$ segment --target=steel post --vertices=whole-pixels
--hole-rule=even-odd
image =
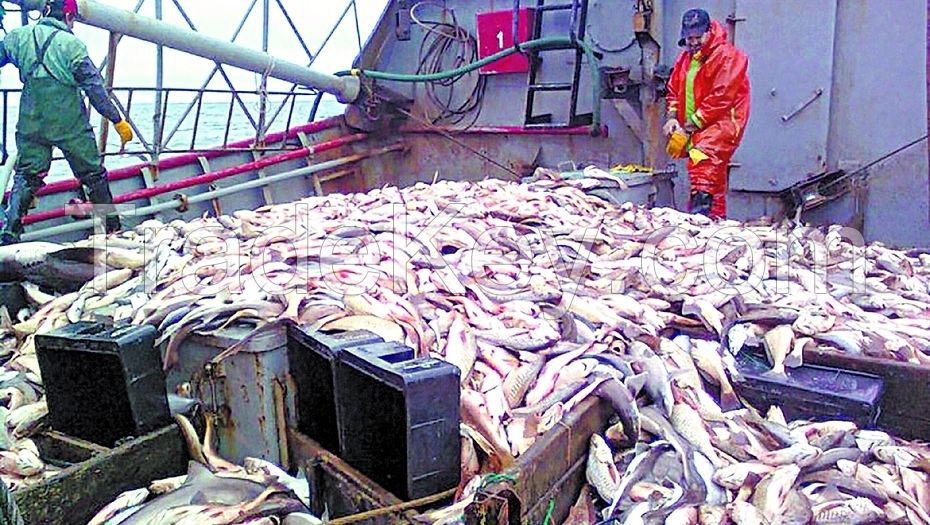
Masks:
[[[156,77],[155,82],[156,86],[153,117],[154,145],[154,150],[152,154],[152,160],[153,164],[157,164],[160,153],[164,146],[162,143],[164,119],[165,116],[162,111],[162,92],[164,85],[164,46],[158,44],[156,47]],[[161,22],[163,19],[163,0],[155,0],[155,16],[157,21]]]
[[[78,0],[79,19],[82,23],[142,40],[151,42],[213,61],[221,63],[288,82],[317,89],[334,95],[343,103],[355,102],[360,92],[360,82],[358,78],[349,76],[343,77],[321,73],[300,65],[277,59],[270,54],[245,48],[222,40],[123,10],[92,0]],[[11,2],[21,4],[22,0],[11,0]]]

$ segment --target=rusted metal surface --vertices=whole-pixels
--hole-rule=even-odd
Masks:
[[[930,402],[930,367],[864,356],[855,356],[816,349],[804,352],[804,363],[814,364],[868,373],[881,377],[884,381],[884,390],[878,422],[878,426],[904,438],[930,440],[930,415],[914,408],[927,406]]]
[[[373,482],[342,460],[293,428],[288,428],[289,450],[293,463],[306,468],[311,486],[312,511],[317,515],[321,515],[327,509],[331,518],[338,518],[379,508],[400,504],[400,500]],[[358,523],[381,524],[408,523],[416,513],[409,511],[405,513],[394,513]]]
[[[286,335],[283,329],[269,332],[252,340],[237,353],[218,363],[210,363],[216,356],[240,341],[252,331],[251,326],[233,326],[210,335],[194,334],[181,345],[179,351],[181,368],[169,371],[167,379],[170,392],[183,382],[190,382],[209,410],[216,411],[219,417],[216,432],[219,453],[224,457],[239,464],[247,457],[256,457],[277,463],[288,463],[287,449],[280,445],[285,442],[283,421],[294,414],[293,394],[280,387],[286,383],[287,370]]]
[[[542,523],[547,512],[550,501],[554,503],[551,523],[561,523],[565,519],[584,482],[585,461],[588,453],[590,437],[594,433],[604,431],[613,412],[608,404],[594,397],[585,400],[564,417],[562,421],[538,440],[517,462],[507,473],[515,478],[515,491],[522,504],[520,515],[520,523]]]
[[[172,425],[111,449],[107,449],[55,434],[46,434],[35,440],[44,454],[58,454],[56,459],[70,463],[78,462],[43,483],[16,491],[14,497],[26,523],[32,525],[69,525],[86,523],[104,506],[124,491],[146,486],[153,481],[186,473],[188,455],[184,440],[176,426]]]
[[[605,429],[613,412],[608,404],[596,398],[589,398],[567,414],[559,424],[544,435],[505,473],[512,481],[499,481],[482,488],[472,505],[465,512],[466,523],[477,525],[518,525],[522,523],[542,523],[551,503],[553,507],[551,523],[555,524],[564,521],[585,480],[585,468],[590,436]],[[401,501],[309,438],[290,427],[288,431],[289,451],[293,465],[307,467],[315,513],[321,513],[327,508],[332,519],[397,504]],[[383,524],[408,523],[418,515],[413,511],[395,513],[359,523]]]

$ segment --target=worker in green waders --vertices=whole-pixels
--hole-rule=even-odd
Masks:
[[[102,159],[81,93],[86,94],[95,109],[113,123],[123,145],[133,139],[131,128],[110,99],[99,72],[89,57],[86,45],[71,32],[78,13],[76,0],[47,0],[44,17],[35,24],[14,29],[8,33],[0,45],[0,66],[11,63],[18,67],[23,86],[16,136],[18,154],[13,188],[3,215],[3,225],[0,231],[0,245],[18,242],[23,229],[22,220],[43,183],[42,178],[50,168],[53,146],[60,149],[83,188],[85,200],[97,205],[111,205],[106,220],[107,232],[119,230],[120,222],[112,207],[113,200]]]

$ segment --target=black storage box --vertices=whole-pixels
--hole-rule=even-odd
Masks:
[[[408,500],[435,494],[457,486],[460,476],[460,398],[459,369],[447,362],[431,358],[410,359],[413,351],[404,347],[391,349],[391,345],[367,345],[344,350],[337,358],[336,394],[340,444],[344,460],[397,497]]]
[[[873,375],[822,366],[806,365],[796,368],[786,368],[786,378],[768,374],[771,368],[765,356],[745,349],[737,358],[737,367],[744,380],[733,384],[738,395],[759,410],[767,410],[772,404],[780,407],[787,419],[830,420],[841,420],[853,422],[861,428],[873,426],[878,419],[884,386],[882,379]]]
[[[46,391],[51,427],[57,431],[108,447],[124,438],[141,436],[172,423],[167,402],[166,387],[161,358],[154,345],[155,328],[147,325],[115,327],[93,322],[81,322],[65,326],[46,334],[37,335],[35,341],[38,361]]]
[[[297,417],[297,429],[303,434],[313,439],[330,452],[340,455],[336,410],[334,378],[337,354],[345,348],[361,345],[382,342],[381,338],[369,331],[357,331],[330,333],[315,332],[310,333],[304,328],[293,325],[288,327],[287,339],[289,374],[296,388],[295,398]]]

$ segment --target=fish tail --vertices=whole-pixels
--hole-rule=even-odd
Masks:
[[[720,409],[725,413],[742,408],[742,404],[739,398],[732,388],[721,388],[720,397]]]

